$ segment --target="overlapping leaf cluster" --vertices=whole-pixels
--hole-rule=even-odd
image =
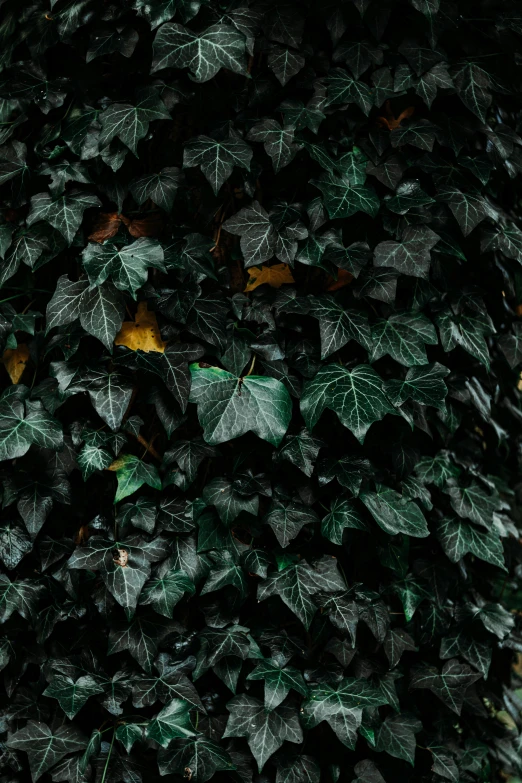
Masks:
[[[0,781],[95,783],[228,780],[285,783],[487,783],[522,774],[522,644],[520,474],[522,462],[522,229],[520,225],[522,154],[521,58],[522,14],[506,0],[5,0],[0,3],[0,350],[3,356],[0,431],[2,510],[0,529],[0,594],[2,691]]]

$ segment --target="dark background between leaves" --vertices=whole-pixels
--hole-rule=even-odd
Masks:
[[[286,633],[294,643],[290,664],[304,675],[310,697],[291,691],[284,703],[297,720],[323,686],[336,689],[343,678],[357,678],[377,690],[389,671],[398,671],[396,702],[368,708],[354,748],[341,743],[326,719],[304,733],[303,743],[277,744],[260,774],[246,737],[223,737],[233,692],[212,668],[193,682],[205,711],[190,713],[196,741],[223,764],[215,779],[291,783],[326,781],[493,781],[520,774],[520,674],[511,667],[521,649],[518,512],[521,408],[517,382],[522,356],[517,312],[521,301],[522,235],[517,227],[521,169],[520,62],[522,19],[516,3],[430,0],[278,3],[170,0],[17,4],[8,0],[0,5],[2,237],[24,226],[34,195],[48,192],[49,178],[41,169],[81,160],[67,144],[68,121],[90,107],[103,110],[113,104],[135,104],[139,89],[156,85],[171,119],[153,120],[135,155],[119,141],[82,162],[89,183],[65,182],[66,194],[74,189],[97,195],[101,206],[87,209],[70,247],[49,227],[44,263],[33,271],[23,263],[13,276],[5,276],[10,244],[3,246],[2,283],[1,349],[27,343],[31,357],[20,381],[57,419],[67,442],[57,458],[35,444],[21,457],[3,462],[2,571],[10,581],[42,587],[29,611],[18,606],[3,627],[2,782],[30,781],[28,755],[15,738],[32,720],[46,723],[54,734],[73,724],[84,745],[41,776],[42,781],[157,781],[158,744],[143,736],[128,755],[112,731],[126,720],[146,725],[165,705],[159,700],[144,708],[133,707],[129,693],[146,673],[131,650],[107,655],[109,632],[125,623],[125,612],[106,588],[99,571],[68,568],[68,557],[100,532],[110,540],[119,524],[119,541],[139,535],[139,547],[161,535],[170,554],[179,539],[198,538],[196,594],[180,599],[170,620],[144,605],[136,613],[158,627],[158,649],[190,679],[208,629],[247,628],[269,660]],[[240,318],[248,276],[237,237],[220,226],[256,200],[268,211],[279,201],[296,205],[302,226],[309,227],[306,208],[322,194],[312,183],[325,171],[304,147],[276,174],[262,143],[247,138],[253,126],[265,118],[283,122],[282,101],[307,101],[316,96],[324,114],[317,130],[294,128],[296,142],[316,143],[336,161],[356,145],[372,168],[396,153],[403,157],[402,181],[416,180],[432,201],[397,214],[385,206],[393,192],[376,173],[365,180],[381,203],[376,217],[359,210],[343,219],[326,216],[319,231],[337,229],[337,247],[369,243],[362,272],[345,257],[344,268],[357,278],[330,294],[344,307],[361,311],[372,325],[396,312],[410,311],[413,297],[432,323],[449,304],[456,316],[476,312],[490,318],[497,334],[470,333],[480,349],[465,350],[467,333],[447,352],[441,340],[426,346],[428,361],[448,368],[446,410],[405,402],[406,415],[388,415],[372,424],[362,446],[332,410],[325,410],[313,432],[311,463],[274,458],[275,447],[252,433],[218,444],[189,483],[175,460],[160,460],[178,442],[200,439],[203,432],[195,404],[189,402],[185,417],[159,377],[126,366],[124,348],[110,350],[76,323],[46,332],[46,311],[61,274],[75,281],[85,276],[81,252],[108,212],[145,222],[147,232],[165,248],[179,240],[164,273],[154,269],[136,296],[156,312],[164,340],[202,346],[200,362],[226,367],[222,357],[237,326],[250,329],[255,347],[237,373],[246,373],[255,355],[254,373],[285,381],[292,394],[293,412],[287,435],[298,436],[304,425],[298,398],[324,364],[350,368],[370,362],[368,351],[351,338],[321,360],[318,320],[310,314],[310,296],[327,296],[340,270],[328,252],[311,264],[299,259],[307,240],[300,238],[292,269],[300,310],[293,313],[267,285],[247,295],[253,309]],[[319,607],[309,630],[278,596],[259,602],[256,590],[265,581],[240,556],[250,546],[265,554],[270,572],[324,556],[352,592],[345,599],[360,616],[353,658],[344,665],[332,652],[332,640],[350,640],[348,619],[334,625]],[[131,454],[157,469],[165,482],[162,491],[145,485],[115,507],[116,475],[97,469],[84,481],[76,463],[87,429],[112,435],[93,407],[82,376],[88,366],[122,373],[134,390],[120,429],[119,454]],[[150,72],[158,21],[201,31],[242,11],[255,41],[253,53],[244,52],[242,74],[222,67],[208,82],[193,81],[187,66]],[[399,273],[396,295],[387,301],[357,292],[379,242],[399,239],[406,225],[429,226],[448,243],[432,250],[429,280]],[[351,491],[335,479],[342,457],[370,460],[362,489],[385,485],[416,502],[429,523],[430,537],[389,536]],[[468,553],[453,563],[438,533],[440,521],[456,514],[448,491],[477,483],[490,502],[456,523],[502,538],[507,571]],[[454,633],[484,644],[475,656],[454,654],[471,684],[491,650],[490,674],[467,687],[461,716],[430,690],[411,687],[420,668],[442,668],[441,641]],[[236,166],[216,195],[198,167],[182,167],[185,144],[202,134],[224,139],[230,126],[253,150],[250,172]],[[42,693],[58,674],[87,674],[103,681],[120,671],[130,690],[118,713],[102,706],[103,694],[90,696],[70,722],[56,699]],[[228,531],[211,509],[193,505],[214,478],[245,481],[258,476],[258,516],[242,512]],[[346,41],[370,45],[369,62],[356,80],[368,103],[366,111],[351,97],[332,101],[327,75],[334,67],[352,73],[338,53]],[[392,81],[410,61],[401,51],[406,41],[426,49],[418,76],[442,61],[452,77],[427,106],[412,80],[403,89]],[[152,533],[121,519],[122,507],[141,498],[155,504],[169,500],[195,513],[178,529],[164,529],[159,515]],[[162,305],[165,289],[186,295],[221,296],[216,328],[189,326]],[[139,205],[130,194],[129,183],[169,166],[181,169],[173,207],[162,211],[150,199]],[[337,498],[356,506],[367,530],[346,529],[341,546],[322,535],[320,521]],[[315,514],[283,549],[265,518],[275,502],[296,504],[297,515]],[[116,50],[86,62],[86,54],[98,30],[128,27],[138,35],[130,58]],[[243,569],[243,595],[231,584],[201,596],[201,588],[223,550]],[[169,748],[186,752],[165,771],[167,782],[188,775],[203,783],[212,775],[211,764],[197,769],[187,742],[174,733]],[[264,701],[264,682],[247,680],[258,660],[228,656],[227,662],[238,677],[236,693]],[[209,239],[200,257],[214,278],[180,267],[182,238],[194,232]],[[303,57],[302,67],[283,85],[268,64],[274,45]],[[400,127],[426,119],[433,124],[391,149],[389,122],[411,106],[415,112]],[[443,189],[454,185],[481,206],[480,226],[471,225],[468,215],[450,209]],[[405,484],[440,453],[454,475],[445,483]],[[394,715],[416,717],[423,729],[376,743],[382,725]],[[384,649],[391,630],[406,629],[411,647],[394,667]],[[20,510],[25,490],[45,523],[30,542]],[[387,354],[372,364],[384,383],[404,378],[407,368]],[[27,169],[21,177],[9,178],[13,141],[25,144]],[[478,64],[476,93],[459,88],[458,71],[466,62]],[[68,373],[74,365],[78,390],[61,399],[53,379]],[[63,553],[45,569],[41,560],[49,538],[63,543]],[[28,551],[13,565],[10,530],[20,531]],[[27,87],[27,65],[42,67],[48,84]],[[461,164],[464,156],[475,158],[490,175],[481,181]],[[381,67],[391,74],[392,86],[377,96],[373,79]],[[168,399],[167,414],[146,400],[153,385]],[[135,241],[123,224],[111,241],[121,246]],[[53,99],[53,81],[66,78],[63,101]],[[137,302],[125,292],[126,321],[134,317]],[[12,318],[29,311],[26,331]],[[2,370],[3,388],[11,389],[8,373]],[[512,244],[498,238],[508,226]],[[202,540],[211,530],[214,544],[208,548]],[[425,507],[427,485],[434,508]],[[2,409],[2,433],[10,429]]]

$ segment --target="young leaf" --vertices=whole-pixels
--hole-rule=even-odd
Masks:
[[[272,378],[253,375],[238,378],[227,372],[216,367],[203,367],[194,363],[190,368],[192,376],[192,385],[189,400],[198,404],[198,417],[204,429],[204,438],[207,443],[214,445],[239,437],[247,432],[252,431],[275,446],[279,445],[288,427],[291,415],[291,399],[283,383]]]
[[[161,480],[155,467],[142,461],[138,458],[131,454],[127,454],[120,457],[109,466],[109,470],[114,471],[118,480],[118,488],[114,499],[114,503],[118,503],[126,497],[132,494],[145,484],[157,489],[161,489]]]

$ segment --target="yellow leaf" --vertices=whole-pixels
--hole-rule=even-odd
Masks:
[[[115,345],[123,345],[134,351],[140,350],[146,352],[157,352],[164,353],[166,344],[161,338],[160,332],[155,314],[154,312],[148,310],[146,302],[139,302],[135,321],[126,321],[122,323],[121,329],[115,339]]]
[[[248,269],[249,280],[244,290],[246,292],[252,291],[259,286],[263,284],[267,284],[274,288],[278,288],[284,284],[295,283],[291,270],[285,262],[268,267],[264,265],[260,267],[253,267]]]
[[[16,349],[8,349],[4,351],[2,361],[4,364],[13,384],[18,384],[23,374],[30,356],[28,346],[24,343],[18,345]]]
[[[125,459],[121,457],[118,458],[117,458],[108,466],[107,470],[112,471],[117,471],[122,468],[125,464]]]

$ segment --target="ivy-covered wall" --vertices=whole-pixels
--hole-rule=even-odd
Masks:
[[[519,505],[522,456],[522,231],[520,226],[522,153],[522,10],[519,2],[494,0],[0,0],[0,535],[0,766],[0,783],[228,782],[233,783],[498,783],[522,777],[522,532]]]

